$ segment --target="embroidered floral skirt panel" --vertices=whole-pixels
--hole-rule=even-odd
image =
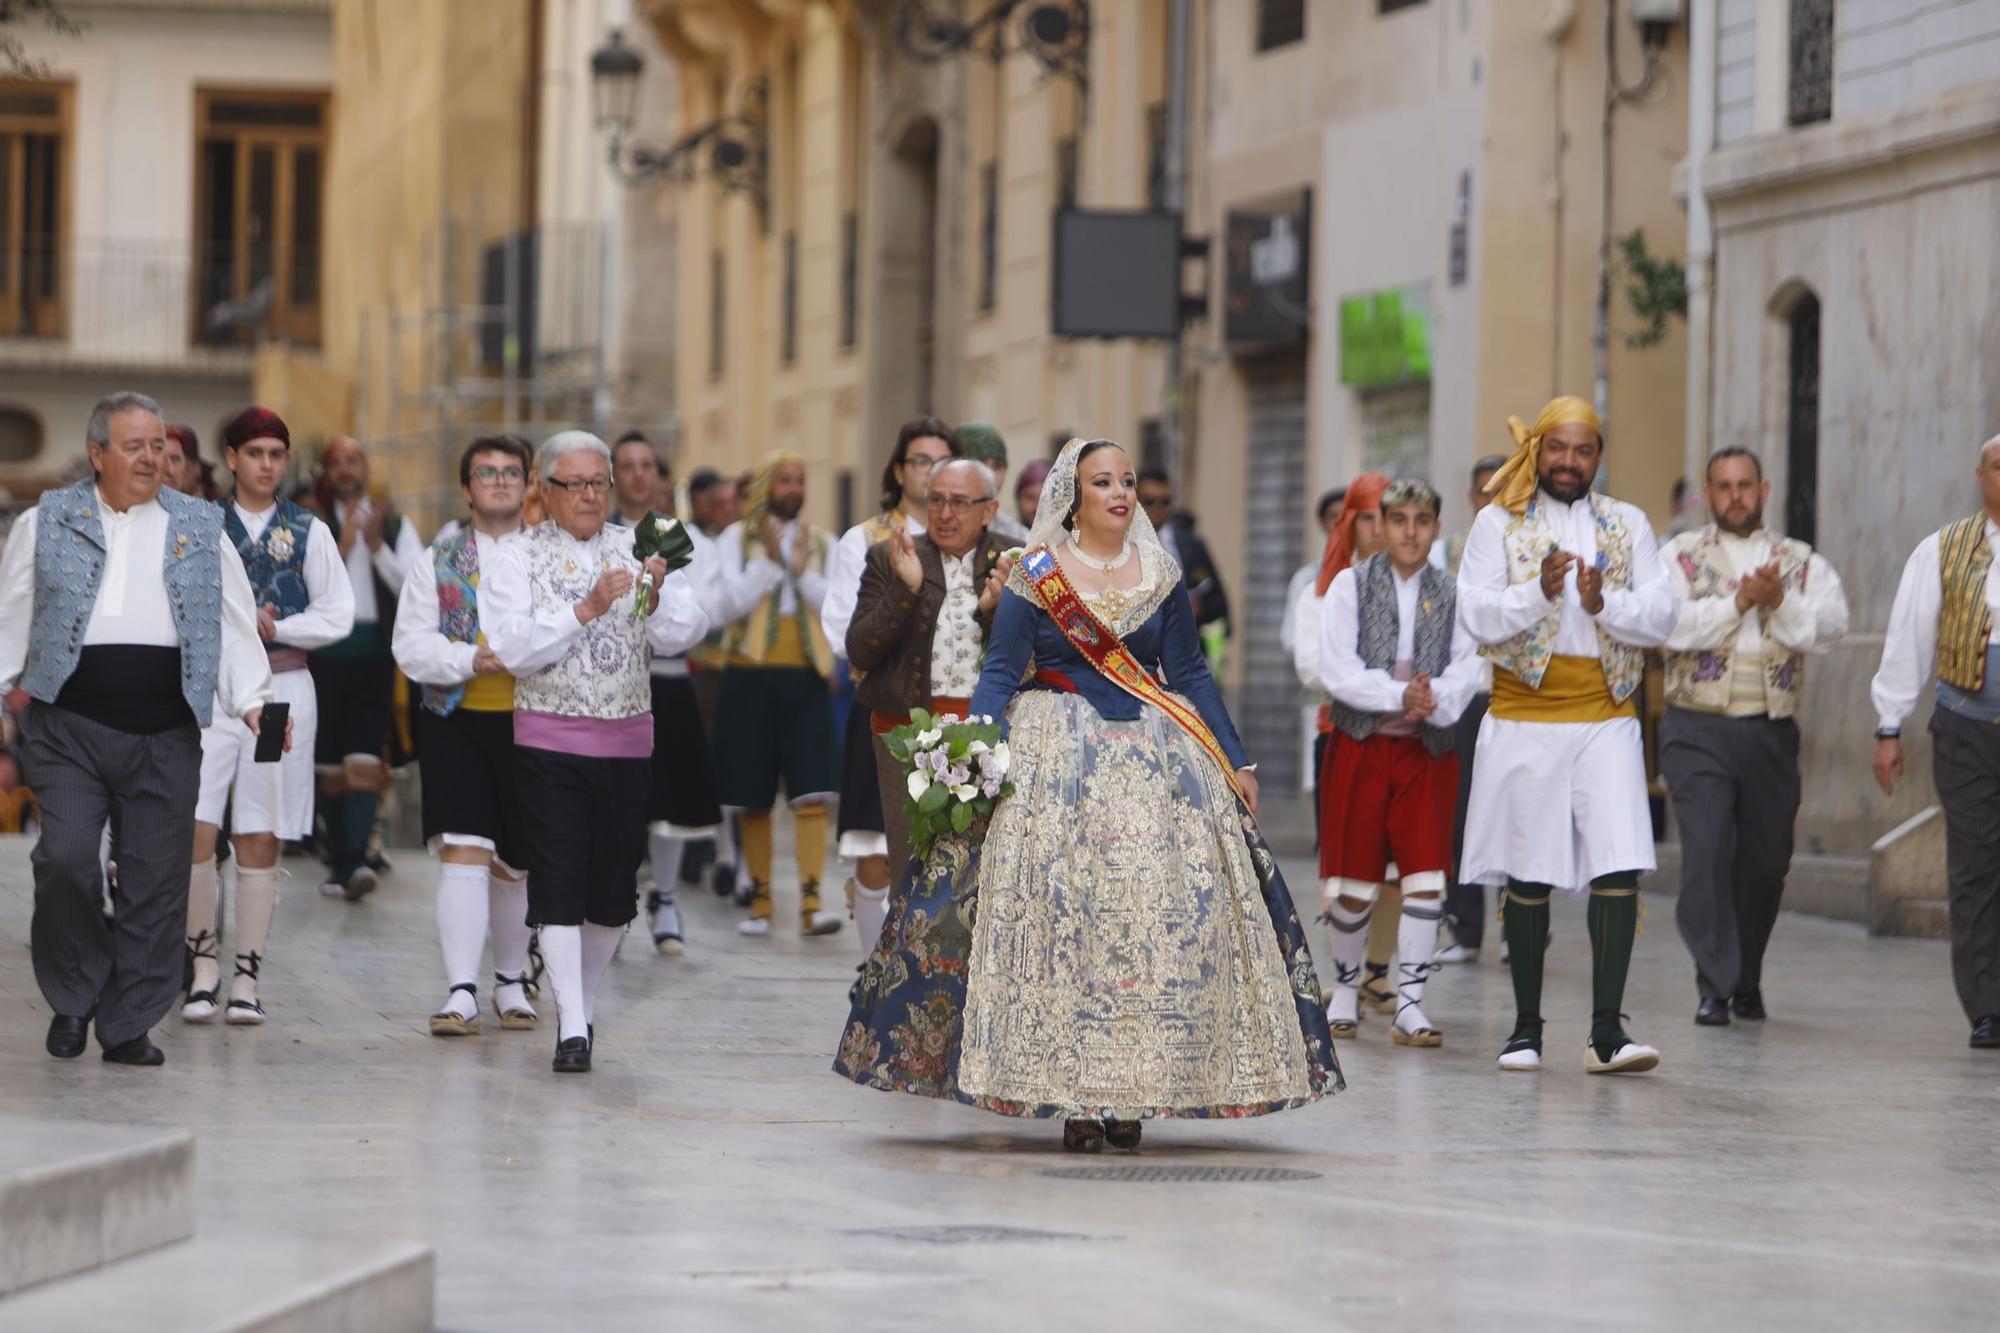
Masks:
[[[874,1087],[951,1098],[1018,1116],[1225,1117],[1256,1115],[1301,1104],[1342,1086],[1304,933],[1273,856],[1247,823],[1226,777],[1191,738],[1151,707],[1135,722],[1107,722],[1081,696],[1033,690],[1018,697],[1009,714],[1015,795],[997,810],[983,847],[949,839],[899,880],[884,933],[863,974],[834,1068]]]

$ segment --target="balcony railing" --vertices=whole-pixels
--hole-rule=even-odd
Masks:
[[[277,275],[260,277],[236,296],[247,280],[234,253],[205,254],[186,241],[90,239],[41,246],[20,244],[16,290],[0,290],[0,366],[140,366],[233,369],[246,367],[258,341],[280,341],[316,345],[320,339],[317,305],[301,306],[282,293]],[[283,289],[318,294],[318,256],[293,253],[286,260]]]

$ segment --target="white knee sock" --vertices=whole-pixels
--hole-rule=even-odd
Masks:
[[[1331,928],[1331,956],[1335,973],[1328,1016],[1331,1021],[1357,1022],[1362,960],[1365,956],[1368,924],[1374,909],[1372,900],[1357,912],[1345,907],[1336,896],[1328,906]]]
[[[241,966],[250,967],[249,959],[254,956],[260,960],[265,951],[277,899],[279,868],[252,869],[240,865],[236,867],[234,917],[231,935],[231,947]],[[231,999],[254,1000],[257,996],[257,981],[253,976],[239,974],[232,979]]]
[[[194,864],[191,869],[187,928],[186,933],[190,948],[196,950],[192,991],[210,991],[216,988],[219,977],[219,968],[217,939],[219,887],[216,859],[212,857]]]
[[[1408,1033],[1431,1025],[1421,1009],[1420,1004],[1432,966],[1431,959],[1435,951],[1442,905],[1441,900],[1412,899],[1406,895],[1398,926],[1398,1004],[1396,1024]]]
[[[488,870],[485,865],[448,863],[441,865],[436,900],[436,919],[447,984],[478,984],[480,959],[484,948],[489,915]],[[446,1007],[466,1018],[478,1013],[477,997],[464,991],[452,991]]]
[[[723,807],[723,816],[717,827],[714,837],[716,864],[735,868],[739,863],[735,822],[740,810],[735,807]]]
[[[677,887],[687,842],[686,838],[660,831],[667,826],[655,823],[649,835],[649,855],[656,889],[670,898]]]
[[[873,954],[886,919],[889,888],[871,889],[855,881],[853,911],[864,960]]]
[[[609,927],[587,922],[581,928],[581,962],[586,1024],[594,1022],[594,1010],[599,988],[626,927]]]
[[[587,1036],[589,1022],[583,975],[581,930],[578,926],[546,925],[539,928],[540,949],[543,956],[550,985],[558,1006],[559,1040]]]
[[[495,973],[516,976],[525,975],[532,932],[526,923],[527,905],[527,879],[511,880],[492,873],[487,880],[489,919]]]

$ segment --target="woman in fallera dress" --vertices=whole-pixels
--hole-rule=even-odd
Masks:
[[[1014,794],[999,804],[983,842],[949,839],[899,878],[882,938],[864,971],[834,1069],[857,1083],[966,1102],[1001,1114],[1064,1120],[1066,1148],[1136,1147],[1144,1119],[1245,1117],[1301,1105],[1343,1086],[1303,931],[1275,861],[1253,823],[1258,784],[1203,657],[1179,569],[1138,507],[1134,465],[1117,443],[1079,440],[1067,444],[1048,475],[1034,529],[997,608],[972,713],[1006,720]]]

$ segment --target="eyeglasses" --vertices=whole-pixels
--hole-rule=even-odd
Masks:
[[[501,482],[512,484],[520,484],[524,479],[524,471],[518,467],[496,468],[489,465],[473,468],[471,475],[474,480],[486,484]]]
[[[980,506],[992,502],[991,500],[957,495],[943,495],[934,493],[926,497],[929,509],[938,510],[948,510],[956,515],[963,515]]]
[[[586,492],[602,497],[609,494],[614,487],[610,478],[596,477],[566,481],[550,478],[546,484],[568,492],[573,495]]]
[[[905,457],[902,461],[901,466],[927,472],[933,468],[947,461],[948,457],[935,457],[911,454]]]

